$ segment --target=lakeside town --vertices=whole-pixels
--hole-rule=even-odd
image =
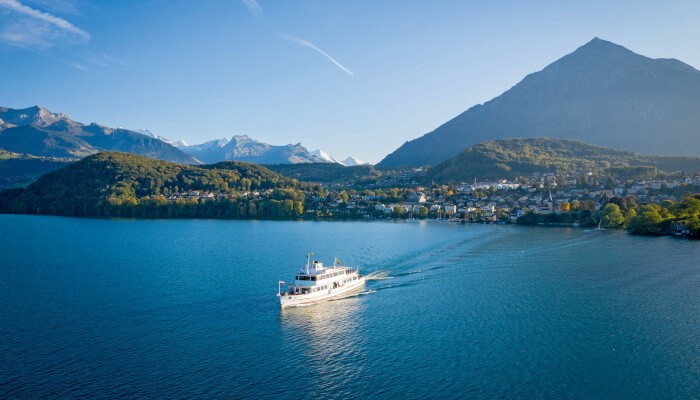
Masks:
[[[624,204],[622,212],[647,204],[661,206],[679,202],[688,196],[700,191],[700,174],[630,180],[597,177],[590,173],[579,175],[534,174],[530,177],[513,180],[504,179],[448,185],[421,186],[417,184],[421,170],[417,169],[398,177],[392,177],[390,184],[416,184],[409,187],[386,187],[387,181],[369,183],[359,187],[350,187],[339,184],[317,184],[303,195],[291,194],[283,189],[254,190],[235,193],[224,193],[217,191],[192,191],[158,196],[161,201],[189,204],[204,204],[208,202],[231,201],[250,205],[272,199],[279,200],[288,211],[287,216],[311,218],[410,219],[427,219],[482,223],[523,223],[525,215],[552,216],[546,220],[565,225],[578,226],[601,224],[592,216],[589,220],[558,218],[582,211],[599,212],[609,203]],[[681,225],[675,228],[679,235],[687,234],[687,228]]]

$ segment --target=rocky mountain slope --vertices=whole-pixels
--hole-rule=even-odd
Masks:
[[[199,161],[164,141],[122,128],[111,128],[94,123],[87,125],[72,120],[62,113],[55,113],[38,106],[22,109],[0,108],[0,149],[40,157],[80,158],[106,150],[127,152],[167,161],[198,165]]]

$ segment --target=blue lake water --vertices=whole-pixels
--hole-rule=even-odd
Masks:
[[[270,399],[291,398],[385,399],[402,398],[608,398],[700,398],[700,242],[664,237],[633,237],[617,231],[596,232],[574,229],[436,223],[171,220],[112,220],[0,215],[0,398],[214,398]],[[371,276],[365,289],[355,295],[306,307],[279,310],[277,280],[290,281],[308,252],[330,264],[335,256]]]

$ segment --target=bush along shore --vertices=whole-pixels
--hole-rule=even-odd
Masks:
[[[647,203],[638,205],[634,198],[623,198],[617,197],[611,198],[607,204],[599,210],[591,210],[581,209],[579,204],[565,206],[566,210],[562,210],[545,214],[529,211],[517,218],[516,223],[524,225],[544,225],[598,226],[604,228],[625,228],[630,234],[641,235],[666,235],[685,236],[697,239],[700,238],[700,194],[694,194],[677,203],[667,200],[663,201],[660,205]]]

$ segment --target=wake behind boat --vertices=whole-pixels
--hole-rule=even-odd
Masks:
[[[288,290],[281,292],[281,286],[286,284],[280,280],[278,294],[282,308],[293,306],[304,305],[334,297],[361,287],[364,285],[366,276],[359,274],[359,268],[354,270],[348,267],[340,266],[340,262],[336,259],[333,267],[324,267],[322,263],[318,261],[310,262],[310,257],[314,255],[311,252],[307,257],[307,262],[306,266],[301,267],[301,272],[297,274],[293,285],[286,285]]]

